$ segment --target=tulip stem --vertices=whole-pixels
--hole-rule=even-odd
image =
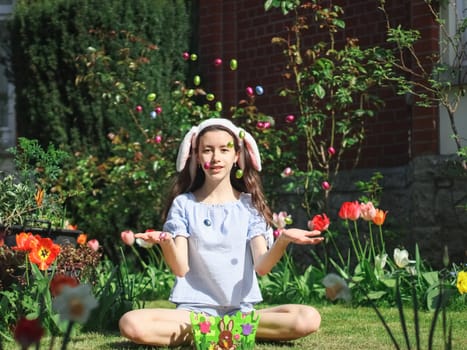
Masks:
[[[373,256],[374,259],[376,256],[374,244],[373,234],[372,229],[372,223],[370,221],[368,222],[369,228],[370,241],[371,247],[371,252]],[[370,257],[371,259],[371,256]]]
[[[384,254],[385,252],[385,243],[383,237],[383,235],[382,226],[379,226],[380,239],[381,249],[381,253]]]
[[[61,350],[66,350],[67,346],[68,342],[69,344],[72,328],[74,324],[74,321],[69,321],[66,332],[65,332],[62,345]]]
[[[360,258],[358,252],[358,250],[353,237],[352,232],[350,229],[351,228],[347,225],[349,237],[350,237],[351,243],[355,254],[358,261],[360,262]],[[347,219],[347,223],[348,225],[348,221]]]

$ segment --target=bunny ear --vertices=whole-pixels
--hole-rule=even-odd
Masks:
[[[244,169],[245,165],[245,161],[244,152],[248,152],[253,166],[257,171],[261,171],[262,167],[261,166],[261,160],[259,150],[255,141],[251,134],[243,130],[241,130],[243,138],[241,139],[242,143],[242,149],[239,156],[238,163],[241,169]]]
[[[228,324],[227,326],[227,330],[232,331],[234,326],[234,322],[233,319],[231,319]]]
[[[193,126],[190,130],[184,137],[183,141],[180,145],[177,157],[176,168],[177,172],[181,172],[184,168],[188,159],[190,156],[190,149],[192,148],[192,144],[195,138],[198,128],[197,126]],[[192,168],[193,158],[193,152],[192,152],[190,164],[190,173]],[[194,160],[195,164],[195,171],[196,169],[196,160]]]
[[[247,152],[248,152],[252,162],[253,167],[258,171],[262,171],[261,160],[259,150],[255,140],[254,139],[250,133],[246,132],[245,131],[244,142],[244,146]]]

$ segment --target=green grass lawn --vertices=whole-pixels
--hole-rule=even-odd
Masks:
[[[274,349],[301,349],[305,350],[316,349],[324,350],[355,349],[365,350],[370,349],[395,349],[390,339],[372,308],[355,308],[343,305],[327,305],[318,307],[322,315],[322,321],[321,328],[318,332],[303,339],[292,342],[282,343],[261,343],[256,346],[257,350]],[[137,346],[126,341],[116,332],[107,334],[97,333],[84,333],[74,337],[68,347],[69,350],[110,349],[156,349],[155,347]],[[449,311],[449,317],[453,323],[453,349],[467,349],[467,337],[465,333],[467,326],[467,312],[461,312]],[[399,342],[401,349],[407,349],[402,334],[397,309],[382,308],[382,312]],[[427,350],[428,335],[432,314],[427,312],[420,312],[421,332],[421,349]],[[441,323],[438,323],[433,349],[443,349],[442,340]],[[411,348],[416,349],[413,329],[412,316],[407,309],[406,318],[409,322],[409,335],[412,336]],[[4,344],[4,350],[19,349],[13,344]],[[48,348],[47,339],[41,348]],[[158,303],[157,306],[165,305],[165,303]],[[186,347],[178,350],[191,349]],[[59,343],[54,347],[59,349]]]

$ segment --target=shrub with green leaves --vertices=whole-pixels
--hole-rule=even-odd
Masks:
[[[117,132],[121,126],[131,127],[131,117],[128,112],[127,105],[139,103],[137,94],[142,91],[157,91],[159,97],[164,101],[166,110],[170,110],[172,82],[184,78],[187,68],[182,62],[181,52],[190,46],[190,22],[191,2],[181,1],[163,1],[153,2],[141,0],[130,1],[114,0],[93,1],[85,0],[70,1],[56,0],[25,1],[18,0],[9,24],[12,78],[16,88],[16,114],[18,118],[18,132],[20,136],[38,139],[43,146],[50,142],[77,150],[95,149],[100,153],[107,151],[108,147],[106,136],[108,132]],[[114,88],[122,92],[117,94]]]

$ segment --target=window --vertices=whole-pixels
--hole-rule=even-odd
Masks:
[[[462,67],[467,67],[467,30],[465,29],[467,25],[467,0],[449,0],[441,3],[441,17],[444,22],[444,28],[446,29],[441,31],[441,53],[443,58],[443,62],[457,68]],[[449,36],[449,38],[454,40],[447,40],[446,36]],[[459,32],[464,28],[463,32]],[[457,36],[460,40],[456,40]],[[452,44],[448,44],[449,41]]]
[[[460,93],[459,86],[467,84],[467,29],[467,0],[450,0],[442,2],[441,13],[441,18],[444,20],[445,32],[441,31],[441,44],[440,46],[443,63],[450,65],[456,73],[455,77],[452,81],[453,87],[452,98],[454,99],[456,94]],[[440,154],[454,154],[457,150],[456,145],[452,138],[453,131],[445,108],[440,108],[439,124],[440,138]],[[461,146],[467,146],[467,119],[464,114],[467,109],[467,96],[460,99],[455,114],[455,121],[460,140]],[[446,35],[455,38],[457,34],[459,39],[455,45],[448,46],[445,39]]]
[[[14,89],[11,83],[7,80],[6,71],[6,67],[0,63],[0,152],[2,152],[9,147],[14,146],[16,137],[15,131],[16,127],[14,112]],[[12,11],[13,5],[13,0],[0,0],[0,55],[4,56],[4,45],[6,38],[6,20]]]

